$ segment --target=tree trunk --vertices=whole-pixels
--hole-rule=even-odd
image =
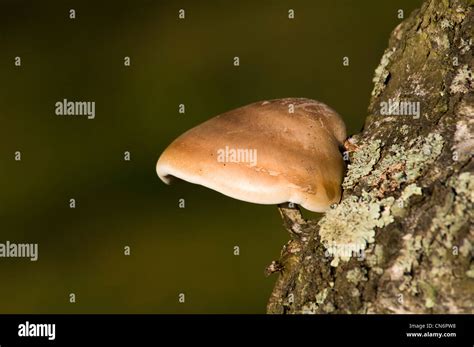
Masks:
[[[474,30],[474,9],[468,0],[427,0],[422,6],[393,30],[387,48],[375,72],[374,87],[363,131],[349,139],[352,149],[348,153],[348,169],[343,183],[344,191],[342,201],[327,212],[319,221],[303,219],[298,209],[283,205],[279,208],[291,239],[283,248],[280,260],[272,263],[266,271],[280,273],[267,307],[269,313],[472,313],[474,300],[473,223],[474,180],[472,154],[473,149],[474,105],[472,66],[472,37]]]

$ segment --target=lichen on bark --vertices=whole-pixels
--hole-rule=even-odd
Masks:
[[[421,7],[395,28],[374,77],[374,87],[369,105],[369,113],[362,132],[351,137],[358,148],[350,154],[350,161],[343,185],[344,191],[342,201],[319,220],[302,220],[294,209],[279,209],[292,238],[283,249],[277,270],[280,274],[267,307],[269,313],[443,313],[474,312],[473,220],[474,216],[473,114],[472,46],[474,27],[474,11],[468,0],[427,0]],[[402,102],[418,103],[420,112],[411,114],[387,114],[381,105]]]

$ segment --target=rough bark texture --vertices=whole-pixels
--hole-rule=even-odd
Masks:
[[[374,86],[364,130],[350,139],[355,149],[349,153],[348,170],[343,184],[344,194],[341,203],[330,210],[318,221],[302,219],[297,208],[279,207],[286,228],[292,239],[283,247],[281,259],[269,265],[268,272],[280,273],[268,305],[268,313],[451,313],[474,312],[473,216],[474,180],[472,154],[473,150],[474,102],[472,74],[474,17],[472,2],[461,0],[428,0],[392,32],[389,44],[375,73]],[[420,117],[416,116],[415,108],[385,113],[384,102],[420,102]],[[406,112],[413,115],[395,115]]]

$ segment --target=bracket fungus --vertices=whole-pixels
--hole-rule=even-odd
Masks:
[[[314,100],[302,98],[286,98],[254,103],[230,111],[217,116],[189,130],[180,136],[167,147],[158,160],[156,171],[161,180],[168,184],[175,178],[204,186],[236,199],[259,204],[278,204],[292,202],[314,212],[325,212],[332,204],[340,202],[345,165],[340,150],[346,137],[346,129],[342,118],[333,110],[323,103]]]

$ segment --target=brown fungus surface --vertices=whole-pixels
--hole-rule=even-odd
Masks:
[[[168,184],[175,178],[204,186],[236,199],[259,204],[278,204],[288,202],[296,203],[311,211],[320,212],[326,211],[330,205],[340,201],[344,167],[343,159],[339,149],[346,138],[345,124],[336,112],[324,104],[314,100],[301,98],[287,98],[253,103],[219,115],[187,131],[170,144],[159,158],[156,169],[159,177]]]

